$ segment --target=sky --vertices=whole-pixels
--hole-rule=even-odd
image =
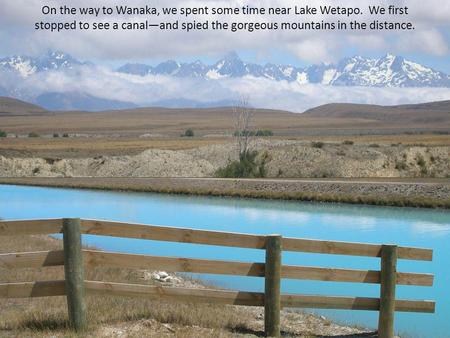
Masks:
[[[57,15],[43,15],[41,9],[45,5],[56,7],[67,5],[76,7],[108,5],[112,7],[116,5],[142,6],[150,4],[155,7],[168,6],[169,2],[160,0],[150,2],[146,0],[129,0],[125,2],[113,0],[94,1],[90,0],[14,0],[0,0],[0,51],[1,55],[22,54],[38,54],[49,49],[62,50],[82,59],[110,62],[128,60],[160,60],[169,58],[184,60],[199,58],[206,60],[216,58],[234,49],[250,61],[270,61],[284,63],[306,64],[337,61],[340,57],[358,54],[368,56],[380,56],[388,52],[414,58],[416,61],[433,66],[444,71],[450,71],[450,2],[439,0],[391,0],[336,0],[332,1],[314,0],[300,2],[292,0],[261,0],[257,3],[265,7],[284,7],[296,4],[324,5],[329,4],[351,7],[357,5],[363,9],[361,20],[370,21],[367,5],[372,4],[395,4],[400,7],[408,6],[410,15],[408,19],[414,22],[416,29],[411,32],[380,33],[376,32],[291,32],[232,33],[228,32],[162,32],[158,31],[128,32],[77,32],[55,33],[34,31],[34,23],[44,20],[57,22],[63,20],[81,19],[89,21],[133,21],[136,17],[101,16],[97,18],[76,16],[64,17]],[[240,0],[172,0],[169,5],[176,7],[238,7],[250,3]],[[221,18],[222,21],[244,20],[277,20],[269,16],[246,18],[241,17]],[[299,16],[286,16],[286,21],[300,21]],[[210,15],[195,19],[215,19]],[[149,17],[154,22],[162,19]],[[181,15],[176,19],[185,20]],[[320,19],[331,20],[325,16]]]
[[[389,53],[402,56],[438,70],[450,73],[450,1],[434,0],[314,0],[305,1],[285,0],[258,0],[258,4],[263,7],[286,7],[294,4],[313,5],[357,6],[364,9],[359,21],[372,21],[366,6],[374,4],[408,6],[410,15],[406,19],[414,22],[415,30],[408,32],[339,32],[335,31],[321,32],[277,32],[237,33],[212,31],[194,32],[163,32],[158,30],[133,32],[126,31],[106,32],[82,31],[58,33],[34,31],[34,23],[42,20],[55,22],[75,20],[121,22],[130,22],[146,18],[133,16],[121,17],[114,15],[107,17],[62,17],[58,15],[44,16],[41,11],[42,6],[48,5],[56,7],[67,5],[75,7],[115,5],[169,7],[236,7],[256,2],[248,0],[178,0],[166,1],[130,0],[126,1],[112,0],[93,1],[89,0],[0,0],[0,56],[17,55],[39,55],[51,50],[63,51],[79,59],[114,68],[128,62],[141,62],[153,64],[170,59],[181,61],[201,60],[211,64],[230,51],[236,51],[244,61],[260,63],[268,62],[304,66],[323,62],[334,63],[344,57],[356,55],[379,57]],[[203,95],[211,95],[219,100],[236,94],[236,88],[246,89],[249,84],[244,79],[238,83],[230,81],[212,85],[197,83],[174,83],[162,78],[149,78],[141,79],[118,76],[102,68],[97,72],[80,80],[71,74],[53,74],[44,78],[38,76],[27,80],[23,87],[32,86],[47,90],[74,89],[73,81],[82,83],[85,89],[108,98],[99,90],[112,83],[117,86],[119,97],[141,104],[145,104],[140,85],[150,90],[156,99],[168,99],[168,93],[175,96],[195,85],[198,92],[191,92],[191,99]],[[450,98],[449,91],[437,89],[395,90],[379,92],[375,89],[364,92],[360,89],[307,87],[298,87],[287,83],[282,85],[286,92],[276,91],[285,102],[293,102],[279,107],[298,111],[318,103],[328,103],[309,96],[321,94],[330,99],[343,102],[354,101],[370,103],[410,103],[415,100],[426,100]],[[256,91],[254,95],[261,98],[258,105],[270,106],[263,98],[269,93],[273,93],[278,84],[259,79],[250,86]],[[220,17],[222,21],[244,21],[253,20],[263,22],[280,19],[260,17]],[[300,18],[291,14],[282,20],[294,22],[303,20],[310,21],[310,17]],[[218,19],[210,15],[196,18],[196,20]],[[328,16],[320,16],[314,20],[337,20]],[[294,103],[300,100],[310,102],[300,105]],[[171,20],[179,19],[183,22],[186,18],[179,16]],[[151,22],[163,19],[150,17]],[[218,89],[214,93],[209,87]]]

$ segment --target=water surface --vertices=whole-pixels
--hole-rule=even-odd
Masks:
[[[206,197],[198,197],[143,193],[105,192],[100,191],[0,185],[0,217],[6,219],[54,218],[67,217],[91,218],[206,229],[262,234],[278,233],[284,236],[373,243],[392,243],[408,246],[429,247],[434,249],[434,262],[399,261],[399,271],[435,273],[434,287],[398,286],[397,292],[398,298],[420,299],[432,299],[437,301],[436,314],[396,313],[396,331],[412,337],[450,337],[450,212],[441,210],[435,210],[348,205]],[[225,259],[264,262],[264,252],[260,250],[244,249],[91,236],[85,236],[84,242],[111,251],[196,258]],[[291,293],[379,297],[379,286],[368,284],[283,280],[281,291]],[[331,255],[292,253],[283,253],[284,264],[364,269],[379,269],[379,259]],[[263,291],[263,278],[201,275],[219,286],[251,291]],[[376,328],[377,312],[332,310],[319,311],[334,320]]]

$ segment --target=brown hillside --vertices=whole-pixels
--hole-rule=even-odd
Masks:
[[[36,105],[32,104],[16,99],[8,97],[0,97],[0,116],[16,116],[27,115],[46,112],[45,109]]]

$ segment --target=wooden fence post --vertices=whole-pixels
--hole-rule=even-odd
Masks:
[[[396,245],[382,245],[381,254],[381,275],[380,298],[379,320],[378,327],[378,338],[394,338],[394,326],[395,304],[395,295],[397,279],[397,264],[398,252]]]
[[[264,316],[265,320],[265,335],[269,337],[280,337],[280,316],[281,304],[280,295],[281,273],[281,260],[282,250],[281,246],[282,238],[280,235],[270,235],[266,237],[266,250],[265,273],[265,295],[264,299],[265,305],[265,312]]]
[[[84,281],[84,270],[82,252],[80,219],[63,219],[63,230],[64,260],[65,282],[69,319],[71,327],[76,331],[83,331],[86,327],[86,311]]]

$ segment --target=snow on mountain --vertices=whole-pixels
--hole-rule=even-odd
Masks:
[[[39,57],[17,56],[13,56],[0,59],[0,70],[7,71],[16,71],[21,76],[25,78],[38,72],[53,70],[70,69],[77,66],[85,64],[64,53],[55,51],[50,51],[46,54]]]
[[[26,58],[19,56],[14,56],[8,58],[0,59],[0,67],[4,70],[8,70],[17,71],[22,77],[26,77],[35,73],[37,70],[34,60]]]
[[[360,57],[355,57],[343,59],[336,67],[337,75],[330,83],[333,85],[350,86],[392,87],[450,87],[450,77],[443,73],[407,60],[400,56],[396,56],[388,54],[380,59],[372,59]]]
[[[263,78],[279,81],[297,82],[303,84],[320,84],[338,86],[400,87],[450,87],[450,76],[444,73],[394,55],[388,54],[380,58],[369,58],[358,56],[345,58],[336,64],[318,64],[303,68],[287,65],[245,63],[234,51],[212,65],[206,65],[199,61],[192,63],[179,63],[175,61],[167,61],[154,67],[140,64],[128,64],[118,69],[118,72],[140,75],[166,75],[191,78],[202,78],[214,80],[225,78],[238,78],[248,76]]]

